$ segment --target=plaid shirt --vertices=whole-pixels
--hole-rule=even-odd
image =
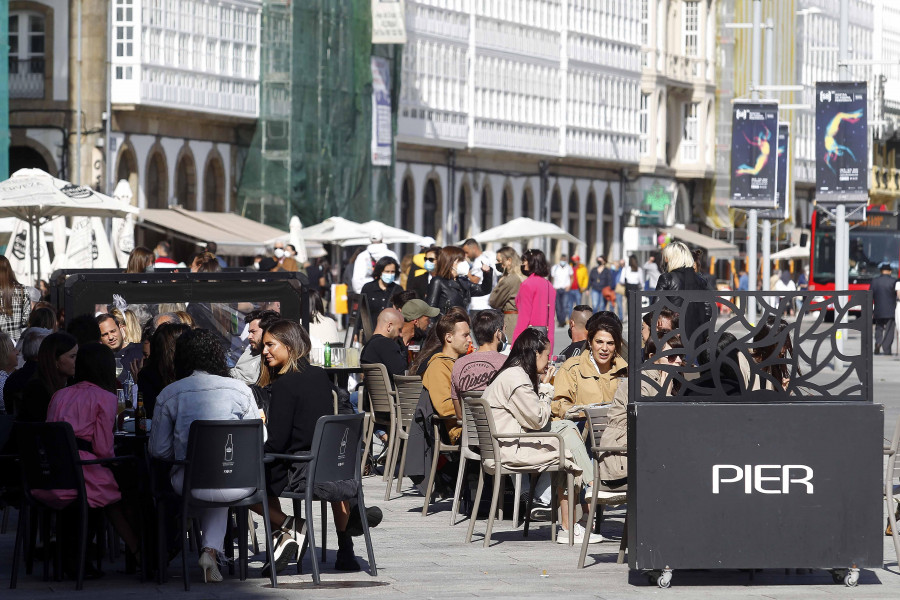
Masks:
[[[20,285],[16,285],[12,298],[12,313],[8,315],[4,312],[0,310],[0,329],[10,335],[14,343],[18,342],[22,332],[27,326],[31,308],[31,304],[24,287]],[[2,307],[2,298],[0,298],[0,307]]]

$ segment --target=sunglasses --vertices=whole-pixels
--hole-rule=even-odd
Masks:
[[[684,356],[679,354],[672,354],[674,355],[669,355],[665,357],[666,359],[669,363],[673,363],[677,361],[679,361],[683,362],[684,360]]]

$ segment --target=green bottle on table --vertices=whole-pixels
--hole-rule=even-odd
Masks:
[[[324,346],[324,367],[327,368],[331,367],[331,350],[330,343],[326,342]]]

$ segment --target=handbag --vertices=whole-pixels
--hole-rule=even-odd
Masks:
[[[626,291],[626,286],[622,283],[617,283],[615,287],[615,293],[618,295],[625,295]]]

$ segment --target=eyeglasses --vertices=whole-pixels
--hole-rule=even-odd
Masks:
[[[672,354],[674,355],[669,355],[664,358],[670,363],[673,363],[679,361],[683,363],[684,359],[683,355],[677,354]]]

